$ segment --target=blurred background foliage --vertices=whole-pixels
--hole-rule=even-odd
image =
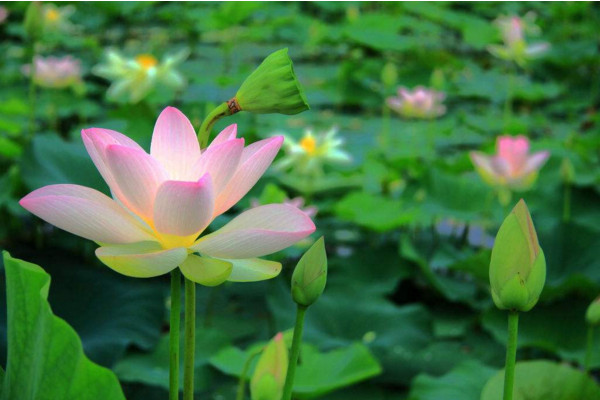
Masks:
[[[329,282],[324,295],[307,313],[305,356],[296,387],[298,398],[343,399],[478,399],[484,385],[504,364],[505,317],[492,306],[487,275],[491,242],[510,205],[523,196],[530,207],[547,260],[548,279],[538,307],[521,317],[519,356],[523,359],[549,359],[581,366],[585,348],[585,308],[600,291],[600,51],[600,7],[593,3],[332,3],[195,3],[85,2],[44,10],[50,26],[34,48],[39,56],[70,56],[79,61],[81,76],[61,89],[34,82],[35,106],[32,110],[30,81],[22,66],[31,62],[31,47],[22,23],[28,3],[1,3],[8,15],[0,25],[0,246],[19,258],[41,265],[53,278],[49,301],[55,314],[65,319],[79,334],[87,357],[117,373],[128,399],[163,399],[168,385],[168,277],[144,280],[123,277],[101,265],[94,257],[94,244],[49,226],[20,208],[17,201],[30,190],[53,183],[78,183],[108,192],[79,139],[81,128],[100,127],[119,130],[148,148],[154,121],[167,104],[180,108],[197,127],[211,108],[233,96],[243,79],[272,51],[287,46],[312,110],[295,116],[237,114],[219,122],[212,134],[233,122],[247,142],[282,133],[306,150],[305,130],[319,134],[335,130],[337,148],[346,154],[314,169],[272,168],[237,208],[302,197],[305,207],[316,207],[317,234],[325,236],[330,260]],[[293,326],[294,309],[288,290],[292,267],[308,241],[274,256],[285,263],[282,275],[272,281],[198,289],[197,386],[199,399],[233,399],[239,375],[252,347]],[[548,150],[551,155],[532,188],[505,196],[481,180],[469,159],[469,150],[492,154],[496,137],[502,134],[528,136],[534,150]],[[169,57],[180,57],[173,67],[180,75],[159,80],[137,99],[131,96],[132,85],[108,99],[109,81],[93,72],[108,60],[110,48],[124,58],[145,55],[146,64],[169,62]],[[551,45],[541,57],[520,66],[489,54],[488,46],[502,42],[499,30],[492,22],[501,15],[522,15],[536,13],[541,39]],[[389,110],[385,101],[401,85],[411,88],[421,85],[445,92],[446,114],[434,120],[404,119]],[[0,305],[0,336],[6,336],[6,305]],[[5,366],[6,340],[0,339],[0,354]],[[600,368],[599,343],[591,365]],[[279,163],[294,151],[284,148]],[[231,213],[214,222],[221,227]]]

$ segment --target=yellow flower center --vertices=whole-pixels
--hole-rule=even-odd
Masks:
[[[299,144],[301,148],[309,154],[309,155],[313,155],[315,153],[316,149],[316,141],[314,137],[310,136],[306,136],[301,139],[301,140]]]
[[[136,56],[135,60],[142,68],[146,70],[151,68],[157,65],[158,63],[157,59],[153,56],[149,54],[141,54],[137,56]]]
[[[58,20],[60,16],[60,14],[57,10],[53,9],[49,9],[46,13],[46,17],[49,21],[54,22]]]
[[[185,237],[178,236],[165,234],[160,234],[156,232],[156,236],[159,242],[164,249],[169,249],[176,248],[180,247],[187,248],[193,245],[199,235],[196,234]]]

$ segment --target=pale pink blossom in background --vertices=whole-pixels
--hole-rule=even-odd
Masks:
[[[527,13],[524,17],[514,16],[500,16],[494,22],[500,31],[504,44],[502,45],[492,45],[488,46],[488,51],[497,57],[507,60],[513,61],[522,66],[523,66],[530,60],[540,56],[549,49],[550,44],[546,42],[542,42],[528,43],[526,39],[526,33],[533,35],[539,35],[541,31],[539,27],[535,24],[535,14],[531,13]]]
[[[511,17],[499,18],[496,22],[500,29],[504,42],[508,45],[512,45],[519,41],[524,40],[524,24],[521,18],[514,16]]]
[[[34,62],[34,82],[40,86],[50,88],[66,88],[81,83],[81,65],[79,60],[67,55],[63,57],[54,57],[50,56],[45,58],[40,56],[35,57]],[[28,64],[23,67],[23,73],[29,76],[31,73],[31,65]]]
[[[0,24],[2,24],[7,18],[9,14],[8,9],[7,11],[6,7],[0,6]]]
[[[418,86],[412,91],[404,87],[398,88],[398,97],[390,97],[386,99],[387,105],[402,116],[406,118],[427,119],[436,118],[446,113],[446,107],[442,103],[445,98],[445,94],[441,92],[426,88],[422,86]]]
[[[529,154],[530,141],[524,136],[498,136],[496,144],[497,152],[493,157],[477,151],[470,152],[470,157],[477,171],[487,183],[497,186],[505,186],[510,189],[519,190],[526,190],[535,182],[538,172],[547,160],[550,154],[548,151],[541,151],[533,154]]]
[[[91,128],[82,131],[82,137],[88,153],[111,190],[113,199],[91,188],[68,184],[46,186],[27,195],[19,202],[23,207],[44,220],[60,228],[98,243],[97,256],[103,263],[121,274],[137,277],[150,277],[164,274],[178,267],[187,278],[204,285],[216,285],[226,281],[252,281],[272,278],[280,272],[281,263],[256,258],[284,249],[311,234],[316,229],[310,218],[296,207],[284,204],[270,204],[247,210],[215,232],[199,237],[213,220],[236,204],[254,185],[270,165],[282,144],[283,137],[269,138],[244,147],[244,138],[236,138],[237,126],[232,125],[224,129],[207,148],[201,151],[193,126],[179,110],[168,106],[160,115],[155,126],[149,154],[128,137],[109,129]]]

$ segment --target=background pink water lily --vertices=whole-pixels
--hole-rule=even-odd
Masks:
[[[34,60],[34,77],[35,83],[43,87],[60,89],[75,85],[80,83],[82,74],[80,61],[68,55],[63,57],[45,57],[37,56]],[[26,75],[31,75],[31,64],[23,65],[22,71]]]
[[[232,125],[223,130],[206,149],[201,150],[191,123],[179,110],[168,106],[160,115],[155,126],[149,154],[127,136],[109,129],[93,128],[82,130],[82,137],[88,153],[111,190],[113,199],[91,188],[68,184],[45,186],[24,197],[19,203],[35,215],[60,228],[101,244],[95,253],[103,263],[121,274],[137,277],[151,277],[166,273],[179,266],[185,277],[201,284],[215,285],[226,281],[250,281],[267,279],[277,275],[282,267],[279,263],[256,258],[284,249],[315,231],[314,222],[304,213],[291,205],[271,204],[247,210],[217,231],[198,238],[213,220],[236,204],[254,185],[272,162],[283,141],[282,137],[269,138],[244,147],[244,138],[236,138],[237,126]]]
[[[501,136],[496,139],[497,152],[493,157],[477,151],[470,152],[470,157],[474,165],[479,173],[485,181],[493,185],[507,186],[511,189],[522,190],[528,189],[535,181],[539,170],[547,160],[550,154],[548,151],[543,151],[529,154],[530,142],[525,136],[520,135],[515,137],[509,136]]]
[[[426,88],[422,86],[418,86],[412,90],[402,86],[398,90],[398,96],[394,97],[390,97],[386,99],[387,105],[402,116],[406,118],[426,119],[435,118],[445,114],[447,108],[442,103],[445,98],[445,93]]]

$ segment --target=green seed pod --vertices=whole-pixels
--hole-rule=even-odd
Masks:
[[[320,237],[302,257],[298,263],[294,271],[291,284],[293,300],[299,305],[307,307],[313,304],[320,296],[323,292],[326,284],[327,274],[327,258],[324,243],[324,238]]]
[[[267,345],[264,349],[256,367],[250,383],[251,395],[251,400],[280,400],[282,395],[288,366],[288,357],[287,348],[282,334],[278,333]]]
[[[24,24],[24,28],[27,36],[30,41],[37,41],[42,37],[44,29],[44,18],[42,10],[42,7],[40,2],[35,1],[30,3],[26,11],[25,15]]]
[[[586,314],[586,320],[588,324],[592,326],[596,326],[600,325],[600,296],[598,296],[589,306],[587,309]]]
[[[381,80],[384,86],[389,88],[395,86],[397,82],[398,74],[395,64],[391,62],[387,62],[383,67],[381,73]]]
[[[260,114],[269,113],[278,113],[290,115],[297,114],[310,108],[303,90],[295,75],[291,59],[288,55],[288,49],[284,48],[269,55],[249,77],[242,84],[235,97],[227,103],[232,113],[239,111],[247,111]]]
[[[439,69],[435,69],[432,74],[430,80],[432,88],[441,91],[446,89],[446,81],[443,70]]]
[[[563,182],[569,184],[573,183],[573,182],[575,178],[575,172],[574,167],[572,163],[569,158],[564,157],[562,161],[560,169],[560,175]]]
[[[501,309],[520,311],[529,311],[537,302],[544,286],[546,274],[546,266],[544,254],[539,245],[537,235],[528,209],[525,202],[521,199],[506,218],[498,231],[492,252],[489,272],[490,278],[492,297],[497,307]]]

